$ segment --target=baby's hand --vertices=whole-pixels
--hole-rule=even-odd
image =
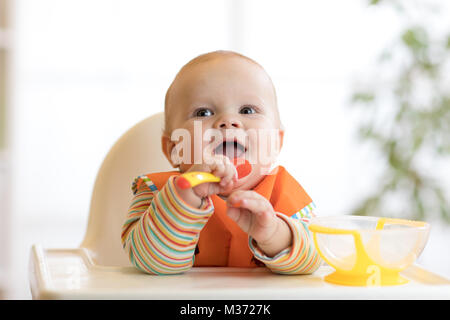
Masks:
[[[219,183],[203,183],[193,188],[194,193],[201,198],[206,197],[210,195],[224,193],[231,191],[234,185],[237,180],[237,172],[235,167],[228,157],[221,155],[214,155],[209,158],[204,160],[202,164],[195,164],[186,172],[192,172],[196,171],[209,172],[222,179]]]
[[[237,190],[230,195],[227,200],[228,209],[226,214],[237,223],[241,229],[253,238],[261,249],[269,256],[273,256],[291,245],[292,239],[291,231],[286,223],[277,217],[271,204],[266,198],[254,191],[248,190]]]

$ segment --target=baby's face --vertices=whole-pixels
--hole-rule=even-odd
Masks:
[[[262,68],[248,60],[237,57],[219,57],[211,60],[192,65],[181,71],[172,85],[167,110],[166,134],[162,141],[163,151],[174,166],[173,155],[179,152],[176,146],[178,137],[174,139],[178,128],[183,132],[189,132],[190,138],[190,157],[185,158],[179,165],[180,171],[184,172],[190,168],[194,162],[202,159],[202,152],[213,154],[222,154],[230,158],[247,159],[252,165],[252,172],[247,176],[239,180],[234,189],[249,189],[253,187],[266,175],[281,147],[283,132],[280,127],[280,122],[277,107],[275,92],[270,78]],[[277,143],[271,146],[274,141],[263,141],[262,132]],[[185,149],[182,154],[186,156]]]

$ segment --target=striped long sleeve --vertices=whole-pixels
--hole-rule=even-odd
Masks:
[[[255,257],[266,265],[272,272],[282,274],[310,274],[317,270],[320,266],[322,261],[314,245],[312,237],[308,228],[309,219],[313,216],[312,209],[313,202],[299,212],[290,217],[277,212],[277,216],[285,221],[288,225],[291,231],[293,238],[291,247],[282,251],[273,257],[267,257],[258,247],[256,242],[249,236],[249,246]]]
[[[127,218],[122,229],[122,244],[127,253],[132,264],[137,268],[147,273],[154,274],[175,274],[185,272],[193,266],[195,249],[200,232],[214,211],[213,203],[209,197],[201,209],[197,209],[184,202],[178,194],[173,183],[174,177],[170,178],[164,187],[159,191],[147,177],[141,175],[133,184],[134,197],[129,209]],[[146,183],[135,184],[140,179]]]

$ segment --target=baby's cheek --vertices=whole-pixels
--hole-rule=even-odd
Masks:
[[[258,163],[258,154],[259,148],[258,141],[257,137],[249,137],[247,150],[246,157],[249,162],[253,165]]]

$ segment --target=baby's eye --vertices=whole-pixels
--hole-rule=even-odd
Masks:
[[[194,113],[194,116],[197,117],[207,117],[213,115],[213,113],[210,109],[202,108],[201,109],[197,109]]]
[[[254,107],[250,106],[245,106],[241,108],[240,111],[241,114],[252,114],[256,113],[256,109]]]

